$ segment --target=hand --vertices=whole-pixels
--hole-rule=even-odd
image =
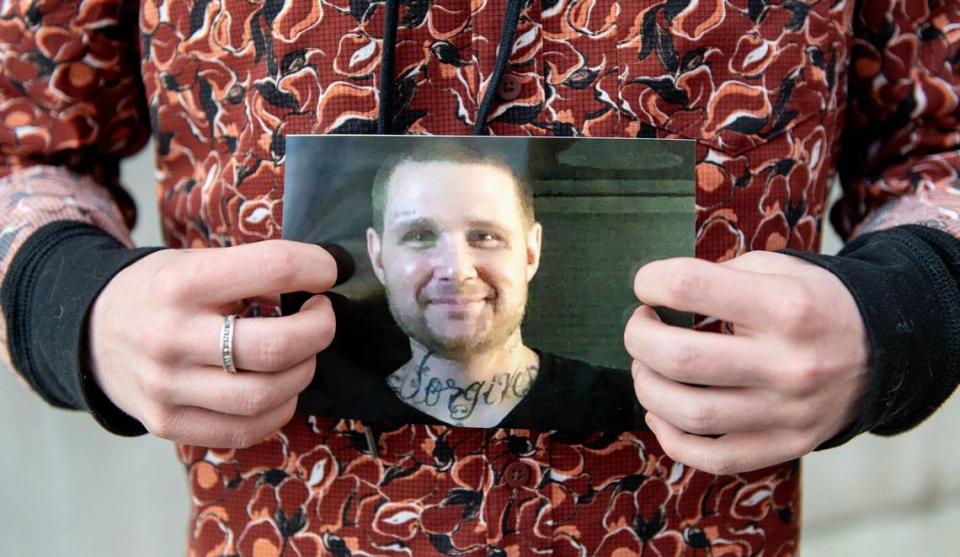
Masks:
[[[237,319],[234,330],[234,355],[237,374],[223,370],[219,335],[225,315],[241,312],[247,299],[279,305],[279,294],[294,291],[324,292],[333,286],[338,274],[335,260],[327,251],[315,245],[274,239],[235,247],[192,250],[162,250],[145,257],[118,273],[98,296],[91,311],[89,339],[94,378],[107,396],[122,410],[141,421],[150,433],[176,442],[218,448],[242,448],[255,444],[288,423],[295,410],[298,394],[308,386],[315,372],[315,355],[329,345],[335,332],[335,319],[329,299],[322,295],[313,296],[294,316]]]
[[[793,256],[769,252],[752,252],[721,264],[686,258],[660,260],[642,267],[635,276],[635,295],[646,304],[635,311],[625,330],[625,346],[634,359],[632,369],[637,400],[648,410],[647,422],[668,456],[684,464],[713,474],[731,474],[769,466],[802,456],[843,429],[856,418],[858,406],[868,387],[868,342],[857,304],[839,279],[829,272]],[[734,335],[691,330],[663,324],[650,306],[662,306],[712,317],[732,324]]]

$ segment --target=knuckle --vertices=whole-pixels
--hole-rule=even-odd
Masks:
[[[283,408],[281,412],[277,414],[273,417],[257,420],[248,427],[235,433],[235,437],[231,440],[233,448],[245,449],[251,447],[260,443],[277,431],[291,419],[295,410],[295,404],[287,408]],[[273,422],[276,420],[281,420],[276,423]]]
[[[273,335],[260,341],[259,357],[263,366],[270,370],[277,370],[285,368],[288,360],[290,351],[292,347],[292,342],[288,336],[284,335]]]
[[[215,329],[217,333],[216,337],[206,333],[213,328],[205,325],[211,321],[198,318],[196,329],[190,320],[184,320],[180,322],[179,328],[171,329],[170,337],[178,337],[177,341],[178,345],[171,353],[172,361],[184,366],[192,366],[201,363],[205,360],[205,355],[213,355],[215,364],[219,366],[222,362],[220,353],[221,347],[220,328]],[[236,338],[237,329],[235,325],[234,330],[234,357],[238,352]],[[184,334],[179,331],[192,330],[203,331],[203,334]],[[217,317],[217,325],[222,326],[222,317]]]
[[[195,297],[196,291],[193,287],[190,277],[193,273],[183,273],[182,268],[178,269],[171,266],[165,266],[158,270],[154,278],[154,284],[152,285],[156,290],[158,297],[168,301],[175,305],[180,305],[191,300],[191,292]]]
[[[737,255],[736,258],[740,263],[745,263],[754,268],[762,268],[768,261],[769,252],[759,250],[757,251],[750,251]]]
[[[175,440],[177,430],[176,423],[176,414],[173,409],[162,405],[157,405],[147,410],[144,415],[143,420],[144,427],[152,434],[157,437],[169,440]]]
[[[703,471],[712,474],[720,476],[727,476],[735,474],[739,471],[736,465],[733,461],[720,457],[716,457],[708,460],[701,465],[691,464],[694,468],[698,468]]]
[[[690,345],[684,342],[677,341],[671,344],[666,351],[667,365],[669,370],[680,374],[687,375],[699,369],[700,361],[700,357],[697,351]]]
[[[814,436],[801,434],[797,436],[796,440],[790,444],[791,452],[789,456],[791,458],[797,458],[810,453],[814,451],[819,444],[819,442]]]
[[[170,398],[171,390],[169,375],[162,370],[156,370],[150,373],[146,373],[141,380],[141,391],[147,400],[155,402],[164,402]]]
[[[241,449],[245,449],[249,448],[263,440],[265,436],[262,432],[262,420],[255,420],[247,424],[243,427],[237,428],[226,434],[228,443],[230,448]]]
[[[685,452],[680,444],[675,442],[673,438],[667,437],[662,438],[658,437],[658,441],[664,453],[673,461],[686,465],[690,465]]]
[[[685,421],[684,428],[688,433],[701,434],[712,433],[717,421],[717,412],[709,406],[704,404],[699,404],[693,406],[686,411],[684,417]]]
[[[789,405],[783,404],[778,411],[781,418],[781,422],[786,424],[793,429],[806,430],[817,424],[818,412],[807,404],[799,404]]]
[[[157,333],[151,341],[147,345],[147,350],[156,360],[164,362],[170,362],[174,361],[180,356],[181,352],[177,339],[178,335],[168,333],[171,329],[166,326],[161,324],[157,329]]]
[[[690,262],[682,261],[677,263],[673,269],[667,276],[666,290],[671,299],[689,299],[697,296],[702,293],[704,286],[704,281],[702,276],[694,267]]]
[[[804,334],[819,322],[818,309],[815,298],[811,291],[805,286],[797,285],[778,300],[775,310],[775,317],[788,334]]]
[[[799,396],[805,396],[813,393],[816,389],[818,382],[818,375],[816,371],[810,368],[806,368],[794,375],[790,384],[791,391]]]
[[[278,243],[270,242],[264,250],[260,251],[253,262],[256,266],[257,270],[265,276],[284,283],[288,282],[293,279],[296,272],[296,257],[288,248],[287,243]]]
[[[278,425],[276,429],[281,428],[292,420],[296,412],[296,404],[297,400],[294,396],[288,403],[281,416],[282,422]]]
[[[815,390],[820,383],[823,373],[823,364],[819,355],[814,352],[808,352],[794,358],[787,375],[786,387],[788,392],[800,395],[806,395]]]
[[[291,421],[296,411],[297,397],[294,396],[283,403],[280,409],[270,421],[271,422],[264,423],[264,427],[256,441],[260,441],[272,435],[281,429]]]
[[[226,434],[226,439],[225,443],[228,448],[239,449],[244,449],[248,448],[254,444],[253,438],[254,436],[249,432],[245,430],[239,430],[241,431],[236,431]]]
[[[269,409],[269,397],[263,389],[253,388],[248,388],[240,391],[235,395],[234,406],[239,415],[248,416],[255,416],[260,414]]]
[[[254,432],[250,432],[243,436],[239,441],[237,448],[246,449],[251,447],[259,443],[265,439],[266,435],[258,434]]]

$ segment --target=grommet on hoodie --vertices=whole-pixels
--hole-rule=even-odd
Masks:
[[[361,424],[369,451],[373,459],[379,459],[378,448],[372,425],[366,424]]]

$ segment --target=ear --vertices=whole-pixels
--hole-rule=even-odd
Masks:
[[[374,273],[382,285],[384,282],[384,273],[382,265],[382,247],[381,240],[377,232],[372,227],[367,229],[367,249]]]
[[[534,277],[539,267],[542,243],[542,226],[539,222],[535,222],[528,232],[526,237],[527,259],[527,278],[528,282]]]

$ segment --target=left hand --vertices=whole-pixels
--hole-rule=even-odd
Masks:
[[[798,258],[773,252],[752,252],[720,264],[689,258],[676,258],[652,262],[636,272],[634,290],[644,305],[637,309],[625,328],[625,346],[634,360],[632,367],[636,396],[648,412],[646,421],[668,456],[681,463],[714,474],[734,474],[773,465],[805,455],[855,420],[860,402],[868,388],[868,341],[857,304],[842,282],[830,272]],[[721,334],[664,325],[651,307],[662,306],[708,316],[730,323],[735,334]]]

